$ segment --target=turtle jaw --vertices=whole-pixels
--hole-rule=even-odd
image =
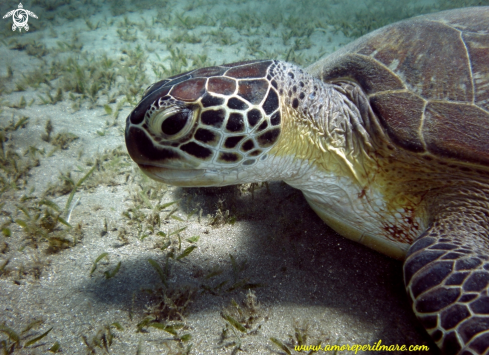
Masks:
[[[277,173],[282,162],[275,162],[270,159],[251,167],[241,168],[237,167],[224,169],[220,168],[192,168],[172,167],[161,165],[138,163],[139,168],[143,171],[143,173],[154,180],[171,185],[182,187],[219,187],[238,184],[269,181],[276,180],[282,180],[284,176],[279,176]]]
[[[152,165],[142,164],[138,164],[139,168],[143,171],[143,173],[154,180],[175,186],[186,187],[199,187],[222,186],[236,183],[234,182],[226,182],[226,179],[215,171],[206,169],[182,169],[170,168]]]

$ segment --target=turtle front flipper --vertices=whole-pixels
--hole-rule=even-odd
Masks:
[[[477,201],[451,202],[436,215],[430,228],[413,243],[409,250],[404,266],[404,279],[407,291],[412,301],[412,306],[419,320],[445,354],[487,354],[489,347],[489,298],[488,294],[489,274],[489,249],[487,200]]]

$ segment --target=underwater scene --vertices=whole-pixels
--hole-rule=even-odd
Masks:
[[[318,217],[299,191],[280,181],[241,184],[222,187],[176,187],[152,180],[143,173],[129,155],[125,143],[126,120],[152,83],[194,69],[247,60],[278,59],[305,68],[354,40],[385,25],[411,17],[455,8],[489,5],[489,1],[439,0],[406,1],[384,0],[268,0],[119,0],[30,0],[25,2],[3,1],[0,6],[0,158],[0,348],[3,354],[295,354],[314,351],[302,346],[351,345],[427,345],[423,354],[440,354],[437,347],[413,313],[403,280],[402,263],[337,234]],[[343,349],[336,354],[357,353]]]

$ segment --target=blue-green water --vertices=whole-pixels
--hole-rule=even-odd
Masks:
[[[0,32],[0,273],[0,323],[1,344],[21,353],[44,353],[58,341],[64,353],[81,354],[91,349],[98,353],[110,348],[112,353],[125,354],[229,354],[238,349],[248,354],[284,353],[273,337],[292,349],[302,335],[308,337],[307,343],[368,344],[382,339],[386,343],[434,345],[413,316],[403,289],[401,264],[336,235],[315,216],[297,191],[277,183],[265,186],[218,189],[178,189],[157,184],[144,178],[128,157],[124,145],[124,121],[148,85],[157,80],[195,68],[236,61],[267,58],[287,60],[305,67],[362,35],[387,24],[416,15],[465,6],[488,5],[489,1],[370,1],[65,1],[25,1],[22,8],[36,14],[28,18],[29,29],[12,30],[12,16],[1,20]],[[17,2],[5,1],[0,4],[1,16],[19,8]],[[18,333],[34,321],[41,322],[16,342],[11,329]],[[52,331],[33,346],[27,343],[52,327]],[[147,260],[155,260],[161,269]],[[241,330],[230,317],[242,325]]]

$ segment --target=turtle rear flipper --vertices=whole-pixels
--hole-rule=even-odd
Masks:
[[[453,207],[453,201],[452,206],[448,207],[436,216],[430,228],[416,240],[410,248],[404,266],[404,281],[416,315],[433,339],[445,354],[485,354],[489,348],[489,299],[488,295],[489,275],[488,249],[489,245],[487,217],[482,208],[476,211],[477,207],[461,206]]]

